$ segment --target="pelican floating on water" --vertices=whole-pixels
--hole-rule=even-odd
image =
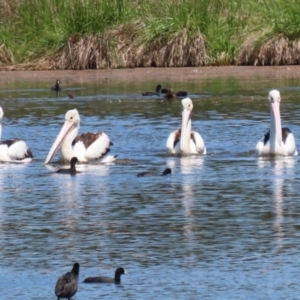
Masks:
[[[105,155],[110,151],[110,147],[112,144],[106,134],[102,132],[94,133],[89,132],[81,134],[77,136],[79,130],[80,124],[80,117],[78,111],[75,109],[68,111],[65,116],[65,122],[61,130],[51,148],[45,161],[45,164],[48,164],[59,148],[61,147],[61,160],[70,161],[73,157],[77,157],[79,162],[87,163],[98,159],[103,158],[101,161],[102,163],[106,163],[115,161],[115,156],[108,156],[104,158]]]
[[[193,104],[191,98],[185,98],[181,101],[182,107],[182,127],[170,133],[169,137],[166,143],[166,147],[169,153],[174,154],[206,154],[206,150],[203,139],[199,133],[191,130],[191,113],[193,108]]]
[[[296,149],[296,145],[294,136],[290,129],[281,127],[280,104],[281,99],[279,90],[271,90],[268,96],[268,100],[270,104],[271,122],[271,126],[269,131],[265,135],[256,145],[256,151],[257,155],[261,156],[266,155],[281,155],[288,156],[299,155]]]
[[[33,155],[31,151],[27,146],[25,142],[25,141],[18,139],[7,140],[1,141],[2,125],[2,119],[4,115],[3,110],[0,106],[0,162],[4,162],[27,163],[32,161],[33,157]]]

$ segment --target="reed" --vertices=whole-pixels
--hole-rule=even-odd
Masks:
[[[279,0],[261,0],[257,1],[227,0],[101,0],[0,0],[0,65],[7,66],[12,65],[15,69],[20,63],[24,69],[27,64],[31,68],[62,69],[110,68],[158,66],[167,67],[244,64],[273,64],[296,63],[299,56],[300,14],[300,2],[296,0],[287,1]]]

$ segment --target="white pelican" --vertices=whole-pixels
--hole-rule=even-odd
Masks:
[[[268,100],[270,104],[271,124],[270,130],[266,133],[264,137],[257,143],[256,147],[256,151],[257,155],[261,156],[266,155],[282,155],[287,156],[298,155],[296,148],[295,138],[291,131],[287,128],[281,128],[280,105],[281,98],[279,90],[271,90],[268,96]]]
[[[186,98],[181,101],[182,105],[182,127],[170,133],[169,137],[166,143],[166,147],[169,153],[174,154],[206,154],[206,150],[203,139],[199,133],[191,130],[191,113],[193,108],[193,104],[191,98]]]
[[[0,106],[0,162],[4,162],[27,163],[32,161],[33,157],[33,155],[31,151],[27,146],[24,140],[16,139],[1,141],[2,125],[2,119],[4,115],[3,110]]]
[[[102,162],[110,162],[115,161],[115,156],[110,156],[103,158],[109,151],[112,144],[109,139],[107,135],[103,132],[93,133],[88,132],[77,136],[79,130],[80,124],[80,117],[78,111],[75,109],[68,111],[65,116],[65,122],[61,130],[51,148],[45,161],[45,164],[48,164],[59,148],[62,147],[61,152],[61,160],[70,161],[73,157],[77,157],[79,162],[87,163],[103,157]]]

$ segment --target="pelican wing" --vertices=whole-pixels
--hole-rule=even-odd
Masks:
[[[261,156],[259,155],[263,155],[269,153],[269,151],[270,150],[266,150],[267,146],[265,146],[264,141],[265,141],[265,137],[263,137],[257,144],[255,149],[256,153],[256,155]],[[269,149],[269,147],[267,148]]]
[[[298,155],[298,153],[296,149],[296,144],[294,136],[292,132],[287,128],[283,128],[282,130],[283,142],[284,142],[287,153],[287,155]]]
[[[112,144],[106,134],[102,132],[96,133],[92,133],[88,132],[77,136],[75,140],[73,142],[73,151],[76,157],[81,157],[83,152],[85,157],[85,158],[88,162],[89,161],[101,158],[110,151],[110,147]]]
[[[13,140],[8,140],[0,142],[0,144],[1,160],[5,161],[22,162],[29,162],[33,159],[33,155],[31,151],[23,140],[15,139]]]
[[[180,141],[180,137],[181,129],[177,129],[170,133],[170,134],[168,138],[166,143],[166,147],[169,153],[174,154],[176,153],[175,148],[176,144]]]
[[[202,154],[206,154],[206,149],[204,143],[204,142],[201,136],[198,132],[194,131],[192,131],[191,134],[191,144],[190,142],[191,148],[191,152],[194,153]]]
[[[270,136],[270,129],[258,142],[255,149],[256,153],[256,155],[261,156],[259,155],[264,155],[269,154],[270,150],[270,146],[269,142]]]

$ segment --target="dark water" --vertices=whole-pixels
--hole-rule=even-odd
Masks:
[[[113,82],[103,82],[73,86],[62,83],[64,90],[57,96],[48,90],[52,83],[21,82],[0,86],[0,104],[4,110],[2,139],[17,137],[25,139],[35,155],[35,161],[27,165],[0,164],[0,299],[55,299],[54,290],[55,282],[60,275],[70,270],[75,260],[81,264],[80,283],[85,277],[101,275],[113,276],[115,269],[122,265],[130,275],[122,275],[122,285],[89,285],[81,283],[74,299],[293,299],[299,298],[300,204],[300,171],[299,158],[260,159],[254,156],[255,145],[269,127],[268,90],[278,88],[282,95],[281,111],[283,124],[292,130],[300,148],[300,89],[298,80],[273,81],[251,78],[247,80],[229,79],[217,79],[196,83],[180,82],[172,86],[177,90],[188,89],[194,104],[192,125],[203,137],[209,154],[204,157],[174,157],[166,155],[165,143],[169,133],[180,125],[180,101],[166,102],[153,97],[143,99],[140,95],[142,91],[155,89],[156,83],[120,84]],[[110,153],[119,155],[117,163],[109,165],[78,166],[82,173],[72,177],[54,173],[58,166],[58,155],[48,168],[43,165],[49,149],[64,121],[65,112],[76,107],[81,115],[81,132],[104,130],[114,143]],[[167,166],[173,170],[172,176],[136,178],[136,173],[143,171],[162,172]],[[72,93],[75,97],[69,100],[67,93]]]

